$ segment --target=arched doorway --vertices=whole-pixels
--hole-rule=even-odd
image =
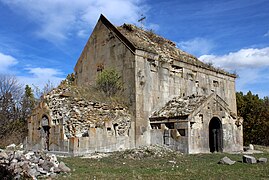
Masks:
[[[42,127],[42,131],[41,131],[43,139],[44,142],[42,142],[44,145],[45,150],[48,150],[49,152],[49,136],[50,132],[49,131],[51,127],[49,125],[49,118],[45,115],[43,115],[42,118],[41,123]]]
[[[210,122],[209,125],[209,142],[210,152],[222,152],[223,150],[223,135],[222,124],[218,117],[213,117]]]

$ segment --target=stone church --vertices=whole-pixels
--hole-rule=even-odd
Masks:
[[[166,145],[172,149],[187,153],[199,153],[239,151],[243,150],[243,134],[242,119],[237,116],[235,89],[235,75],[202,62],[195,57],[177,48],[173,42],[155,34],[151,31],[144,30],[133,25],[127,24],[117,27],[101,15],[74,68],[74,79],[77,87],[90,86],[95,84],[97,75],[105,69],[113,68],[120,74],[123,87],[123,97],[128,101],[129,107],[127,108],[87,100],[70,95],[73,91],[69,88],[60,86],[48,93],[34,110],[28,124],[29,134],[27,138],[27,149],[42,149],[72,155],[80,155],[93,152],[108,152],[155,144]]]

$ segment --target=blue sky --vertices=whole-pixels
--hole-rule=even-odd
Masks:
[[[102,12],[114,25],[120,25],[125,22],[140,25],[137,21],[142,15],[146,16],[145,28],[152,29],[158,34],[175,42],[179,48],[196,56],[205,62],[211,62],[216,66],[220,67],[232,72],[236,72],[239,76],[236,86],[237,91],[251,91],[262,96],[269,96],[269,0],[263,0],[193,0],[100,0],[41,0],[37,1],[31,0],[0,0],[0,73],[7,73],[16,75],[22,83],[35,85],[41,87],[49,80],[56,85],[69,74],[73,72],[73,68],[97,20]]]

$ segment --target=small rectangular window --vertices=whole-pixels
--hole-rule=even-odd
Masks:
[[[171,72],[175,74],[176,75],[181,76],[179,77],[183,77],[183,67],[178,66],[176,65],[172,65],[171,68]]]
[[[186,136],[186,130],[184,129],[177,129],[180,135],[182,136]]]
[[[219,82],[214,80],[213,81],[213,86],[215,87],[219,87]]]
[[[195,79],[197,75],[197,71],[192,70],[192,73],[194,77]]]
[[[199,87],[199,81],[196,81],[195,83],[196,87]]]
[[[193,81],[194,79],[194,74],[190,73],[187,73],[187,79]]]
[[[150,67],[150,71],[155,72],[157,71],[157,67],[156,63],[154,59],[147,59],[147,60],[149,63]]]

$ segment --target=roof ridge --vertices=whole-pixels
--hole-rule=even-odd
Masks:
[[[119,31],[137,48],[135,49],[139,49],[152,53],[157,54],[166,61],[168,62],[172,60],[180,61],[210,70],[215,72],[220,73],[234,77],[236,77],[235,75],[228,72],[220,68],[217,68],[211,65],[200,60],[195,56],[183,50],[178,48],[174,42],[164,37],[157,34],[153,31],[140,28],[133,24],[129,24],[125,23],[123,25],[119,26],[116,27],[118,31]]]

